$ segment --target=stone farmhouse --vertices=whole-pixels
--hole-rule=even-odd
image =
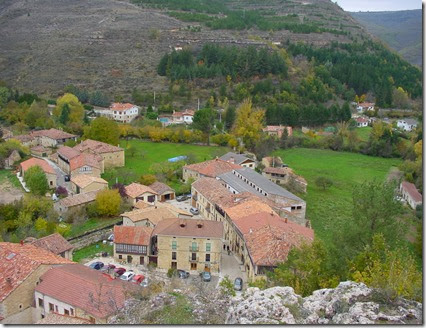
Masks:
[[[114,226],[114,259],[119,262],[124,261],[127,263],[131,263],[143,265],[149,263],[149,252],[150,240],[153,228],[144,226]]]
[[[69,196],[62,199],[55,203],[54,206],[55,209],[60,215],[65,214],[69,211],[72,210],[76,211],[81,209],[88,204],[92,203],[96,200],[96,196],[99,190],[94,190],[96,191],[92,191]]]
[[[262,172],[262,175],[271,181],[277,184],[293,184],[295,188],[301,192],[306,192],[307,186],[307,181],[302,177],[295,174],[291,168],[287,167],[265,167]]]
[[[223,226],[222,222],[218,222],[205,220],[198,220],[173,218],[160,221],[153,231],[151,239],[151,250],[150,257],[152,261],[157,263],[157,267],[161,269],[180,269],[188,271],[199,271],[220,272],[223,232]]]
[[[71,181],[72,190],[75,194],[86,193],[92,191],[108,189],[108,182],[102,178],[90,176],[90,175],[83,174],[80,174],[73,176],[70,181]]]
[[[141,209],[135,209],[131,211],[123,213],[120,215],[123,219],[123,226],[137,226],[154,227],[162,220],[168,218],[173,218],[179,216],[175,213],[164,207],[156,206],[151,206]]]
[[[134,206],[138,201],[142,201],[150,204],[154,204],[158,199],[158,193],[149,187],[138,183],[133,183],[125,187],[125,189],[127,197]]]
[[[24,241],[43,249],[50,251],[54,254],[62,257],[69,260],[72,260],[72,254],[74,247],[63,237],[59,233],[55,233],[38,239],[31,237],[26,238]]]
[[[25,172],[30,168],[34,166],[39,166],[43,171],[46,175],[47,180],[48,182],[49,188],[56,188],[57,184],[57,180],[56,173],[53,167],[48,164],[45,160],[37,158],[32,158],[20,163],[20,176],[25,179]]]
[[[4,161],[4,168],[7,169],[11,169],[14,165],[17,162],[21,160],[21,157],[18,151],[15,148],[10,154]]]
[[[57,163],[61,170],[71,177],[84,174],[100,178],[100,176],[104,171],[103,162],[103,158],[98,155],[87,153],[82,153],[73,148],[66,146],[64,146],[59,148],[56,154]]]
[[[281,138],[285,130],[287,130],[288,136],[292,136],[292,127],[286,126],[280,126],[282,125],[277,126],[271,125],[269,125],[264,128],[263,127],[263,132],[270,136],[276,137],[277,138]]]
[[[406,181],[403,181],[400,185],[400,192],[402,196],[403,199],[408,203],[411,208],[416,209],[417,206],[422,204],[422,196],[417,189],[414,184],[411,183]]]
[[[68,264],[57,267],[51,268],[41,276],[40,282],[35,288],[32,301],[35,302],[35,311],[37,319],[41,319],[49,313],[55,313],[68,316],[86,319],[92,324],[106,324],[109,318],[125,305],[125,300],[132,291],[137,292],[140,287],[136,285],[118,279],[114,279],[107,275],[83,265],[75,263],[76,264]]]
[[[235,164],[254,169],[256,166],[256,161],[242,154],[238,154],[231,152],[229,152],[224,155],[219,158],[219,159]]]
[[[94,154],[102,157],[104,163],[103,165],[104,169],[116,167],[124,167],[125,163],[124,149],[123,148],[98,141],[88,139],[83,141],[79,144],[72,148],[82,153]]]
[[[184,182],[188,182],[190,178],[191,179],[196,180],[203,177],[210,177],[215,178],[220,175],[224,173],[232,171],[232,170],[242,168],[242,166],[217,158],[215,159],[189,165],[185,165],[183,168],[183,178]]]
[[[51,128],[53,129],[46,130],[32,131],[26,135],[13,136],[12,138],[18,140],[25,146],[30,147],[34,146],[53,147],[57,147],[65,143],[70,140],[77,141],[77,136],[63,131]]]
[[[357,111],[360,113],[362,113],[368,111],[374,111],[375,107],[375,103],[372,103],[364,102],[362,103],[358,103],[356,107]]]
[[[67,259],[52,253],[47,250],[31,244],[0,242],[0,324],[30,324],[36,321],[33,307],[34,299],[34,289],[40,282],[40,277],[48,270],[53,267],[64,264],[74,263]]]

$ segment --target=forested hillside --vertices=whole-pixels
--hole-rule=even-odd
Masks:
[[[365,26],[369,32],[387,43],[392,48],[398,52],[403,58],[412,64],[422,66],[422,9],[417,10],[395,11],[369,12],[350,12],[351,16]]]

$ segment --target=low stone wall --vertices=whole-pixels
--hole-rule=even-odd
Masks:
[[[74,249],[74,250],[78,250],[82,248],[103,240],[107,238],[107,236],[111,234],[113,230],[113,225],[111,225],[91,232],[89,232],[81,236],[75,237],[67,240],[73,245]]]

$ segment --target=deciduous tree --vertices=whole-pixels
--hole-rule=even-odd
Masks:
[[[252,149],[256,143],[260,138],[262,130],[265,111],[261,109],[257,109],[253,108],[251,99],[245,99],[242,104],[238,107],[237,112],[236,120],[234,130],[235,136],[242,138],[244,144],[248,149]]]
[[[99,192],[96,196],[96,208],[99,215],[106,216],[111,216],[118,215],[119,213],[121,202],[121,198],[118,190],[116,188],[111,190],[104,190]]]
[[[46,194],[49,189],[48,181],[47,180],[46,175],[42,169],[38,166],[34,166],[32,167],[31,167],[26,171],[24,176],[24,180],[27,186],[33,194],[43,196]]]
[[[85,127],[84,132],[83,138],[91,139],[96,140],[117,146],[119,144],[119,140],[120,132],[118,126],[116,122],[105,117],[99,117],[92,121],[89,127]]]

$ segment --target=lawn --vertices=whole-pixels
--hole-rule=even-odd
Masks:
[[[0,169],[0,184],[7,180],[15,187],[19,189],[22,189],[22,186],[19,181],[14,171],[12,170],[6,170],[2,169],[1,171]]]
[[[84,259],[94,257],[97,253],[104,252],[108,252],[109,256],[113,254],[113,246],[108,244],[110,243],[104,244],[101,242],[99,242],[85,247],[73,252],[73,261],[75,262],[79,262]]]
[[[126,149],[129,145],[130,146],[137,150],[133,156],[126,150],[125,159],[125,168],[129,169],[134,172],[137,178],[144,174],[150,173],[150,169],[152,164],[166,161],[171,158],[179,156],[193,155],[197,161],[202,161],[214,158],[216,156],[220,156],[230,150],[226,147],[208,146],[203,146],[187,144],[163,142],[159,143],[135,139],[130,141],[122,140],[121,139],[120,146]],[[103,177],[111,183],[115,183],[115,176],[110,176],[107,174]],[[120,183],[120,169],[117,169],[117,175]]]
[[[361,127],[363,128],[358,128],[356,129],[358,136],[361,141],[368,141],[372,128],[370,127]]]
[[[78,236],[91,230],[99,229],[107,226],[121,221],[123,219],[115,217],[113,218],[91,218],[85,221],[81,224],[73,224],[72,228],[70,233],[69,238]]]
[[[391,167],[396,166],[403,161],[399,159],[388,159],[363,155],[354,153],[340,152],[336,152],[329,150],[297,148],[292,149],[276,151],[274,155],[280,155],[283,161],[287,164],[298,174],[302,175],[308,181],[308,186],[307,193],[300,195],[307,203],[307,218],[311,220],[312,226],[317,236],[327,242],[327,241],[334,237],[331,234],[333,226],[337,220],[350,216],[352,209],[352,189],[354,185],[366,181],[370,181],[375,179],[384,180],[390,170]],[[315,185],[315,179],[319,176],[323,176],[331,178],[335,184],[325,191]]]

